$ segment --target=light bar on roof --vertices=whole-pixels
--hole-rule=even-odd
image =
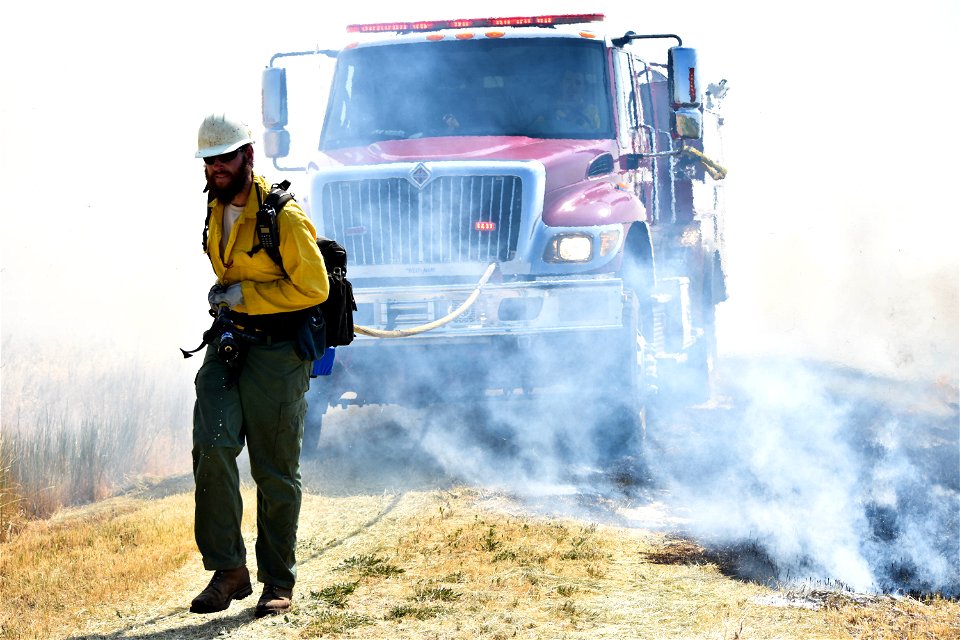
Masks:
[[[519,26],[550,26],[564,24],[574,24],[603,21],[603,14],[595,13],[593,14],[572,14],[490,18],[461,19],[430,21],[398,22],[359,24],[348,25],[347,31],[353,33],[407,32],[432,31],[444,29]]]

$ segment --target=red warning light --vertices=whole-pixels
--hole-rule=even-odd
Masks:
[[[487,18],[478,18],[447,20],[361,24],[347,25],[347,31],[353,33],[376,33],[392,31],[400,32],[421,31],[433,31],[443,29],[475,27],[473,28],[515,26],[547,26],[563,24],[577,24],[591,22],[601,22],[604,18],[604,14],[573,14]]]
[[[534,24],[534,17],[511,17],[509,18],[495,18],[491,20],[492,26],[528,26]]]
[[[496,223],[491,221],[476,221],[474,225],[475,230],[482,232],[488,232],[496,230]]]

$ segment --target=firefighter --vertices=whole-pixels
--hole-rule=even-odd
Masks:
[[[251,131],[244,122],[219,113],[207,117],[199,128],[197,157],[203,159],[208,201],[205,247],[217,279],[207,298],[217,320],[204,339],[208,346],[196,378],[192,457],[195,482],[195,538],[206,570],[214,572],[209,584],[191,603],[190,612],[207,613],[225,610],[232,600],[246,598],[252,591],[241,530],[242,509],[237,458],[246,444],[252,476],[257,486],[257,579],[265,585],[254,612],[257,617],[281,613],[290,608],[296,576],[295,546],[302,491],[299,465],[311,355],[324,346],[309,343],[323,338],[303,329],[328,294],[329,285],[313,225],[298,204],[291,199],[277,214],[282,269],[261,248],[256,228],[257,212],[271,185],[253,172],[254,152]]]

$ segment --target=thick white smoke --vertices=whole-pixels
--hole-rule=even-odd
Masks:
[[[959,594],[960,586],[957,558],[960,541],[960,464],[958,460],[957,409],[949,389],[910,384],[833,365],[782,359],[725,362],[719,393],[711,402],[691,408],[661,403],[651,417],[645,442],[624,440],[614,429],[616,415],[603,412],[590,385],[572,396],[496,399],[481,404],[437,405],[402,411],[387,407],[374,412],[354,409],[330,415],[321,454],[374,462],[359,474],[383,475],[385,466],[395,469],[390,481],[402,485],[405,472],[417,476],[425,467],[440,477],[508,491],[547,511],[575,510],[579,515],[637,526],[667,528],[692,536],[718,557],[725,569],[745,578],[780,584],[810,583],[866,591]],[[385,451],[407,451],[392,464],[384,464]],[[390,438],[369,440],[388,426]],[[417,470],[404,465],[415,460]]]
[[[669,502],[687,513],[690,530],[707,543],[721,547],[753,544],[762,550],[777,569],[772,577],[781,580],[837,581],[858,590],[890,590],[958,592],[958,477],[956,408],[947,397],[852,370],[795,361],[756,361],[725,369],[737,377],[729,383],[731,408],[678,413],[652,436],[653,473],[669,494]]]

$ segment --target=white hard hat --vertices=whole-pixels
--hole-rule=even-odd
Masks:
[[[248,125],[238,119],[233,118],[224,113],[208,115],[199,128],[198,137],[198,150],[195,157],[200,158],[214,156],[230,152],[244,145],[253,143],[252,132]]]

